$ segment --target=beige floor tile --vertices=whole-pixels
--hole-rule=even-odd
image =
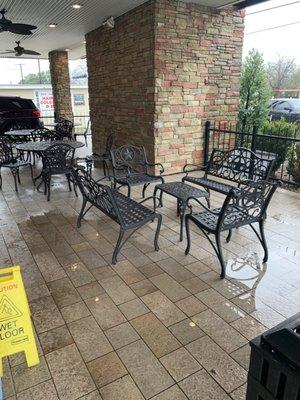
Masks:
[[[66,323],[69,323],[90,315],[90,312],[85,303],[83,301],[64,307],[60,310],[63,317]]]
[[[91,316],[72,322],[68,326],[71,334],[79,350],[81,355],[85,362],[87,362],[99,357],[112,351],[113,349],[93,317]]]
[[[48,380],[51,379],[50,373],[44,357],[40,357],[40,363],[34,367],[28,368],[27,363],[17,365],[11,369],[14,385],[17,393],[21,392],[31,387]]]
[[[101,283],[102,280],[113,276],[117,275],[115,271],[109,266],[103,266],[105,267],[98,268],[92,271],[93,274],[96,280],[97,280]]]
[[[173,325],[168,328],[179,341],[184,345],[185,345],[205,335],[205,334],[192,320],[186,319],[184,320],[179,322]]]
[[[102,330],[105,330],[124,322],[126,322],[126,319],[108,295],[105,294],[98,297],[91,299],[86,300],[86,303],[91,313],[92,313]]]
[[[137,318],[131,321],[132,325],[139,334],[146,344],[148,345],[155,355],[155,356],[159,358],[167,354],[180,347],[180,343],[172,334],[159,320],[154,314],[148,313]]]
[[[201,275],[207,272],[210,272],[211,270],[207,265],[200,261],[196,261],[196,262],[186,265],[185,269],[186,268],[187,269],[195,275],[201,277]]]
[[[221,280],[219,274],[213,271],[209,272],[201,275],[201,279],[203,280],[211,286],[217,291],[221,294],[228,299],[231,299],[245,292],[247,288],[243,288],[230,281],[226,279]]]
[[[102,400],[102,396],[101,398],[100,394],[98,390],[96,391],[94,391],[84,396],[79,398],[78,400]]]
[[[144,314],[149,312],[149,310],[145,305],[140,299],[135,299],[128,302],[119,305],[119,308],[128,320],[130,320]]]
[[[2,392],[4,399],[9,398],[9,397],[14,395],[15,394],[15,390],[13,382],[12,375],[11,371],[12,365],[9,363],[8,358],[2,358],[2,366],[3,370],[2,383]]]
[[[114,349],[118,349],[135,341],[139,339],[139,336],[129,323],[124,323],[109,329],[105,331],[105,333],[111,344],[113,345]]]
[[[223,319],[227,322],[231,322],[237,319],[245,316],[245,314],[242,310],[229,300],[216,291],[214,289],[210,288],[199,293],[195,296],[199,299]]]
[[[87,364],[89,370],[92,376],[94,381],[99,388],[106,385],[127,374],[127,372],[123,364],[118,356],[114,351],[110,353],[105,355],[92,361]]]
[[[161,274],[150,278],[151,282],[163,293],[172,301],[174,302],[184,298],[188,297],[190,293],[180,284],[167,274]]]
[[[144,279],[145,279],[145,277],[141,272],[141,271],[132,265],[128,260],[124,260],[117,263],[113,268],[116,273],[122,278],[124,282],[128,285],[138,282]]]
[[[205,304],[204,304],[194,296],[191,296],[184,299],[178,301],[176,304],[187,316],[192,316],[201,312],[208,308]]]
[[[46,354],[53,351],[71,344],[73,343],[73,339],[70,333],[65,325],[64,325],[43,333],[40,333],[39,338],[44,354]]]
[[[59,400],[55,387],[52,380],[48,380],[48,381],[41,383],[26,390],[18,394],[17,399],[20,400],[46,400],[44,399],[51,400]]]
[[[89,298],[96,297],[101,295],[105,293],[105,292],[101,285],[97,282],[92,282],[85,285],[78,287],[77,289],[82,299],[85,300]]]
[[[235,321],[230,324],[241,333],[249,340],[250,340],[266,331],[267,329],[255,319],[248,315]]]
[[[50,282],[48,285],[49,289],[54,300],[58,307],[58,308],[62,308],[75,303],[79,302],[81,299],[78,293],[74,287],[69,279],[70,278],[64,278],[57,281]]]
[[[194,374],[188,377],[179,383],[180,387],[187,396],[189,400],[230,400],[230,398],[215,381],[211,378],[207,372],[202,369]]]
[[[147,294],[153,293],[153,292],[157,291],[157,287],[148,279],[146,279],[139,282],[130,285],[130,287],[133,291],[138,297],[141,297]]]
[[[164,391],[151,399],[152,400],[187,400],[187,398],[180,388],[176,385],[175,385],[170,388]]]
[[[157,263],[161,269],[162,269],[171,276],[179,283],[186,280],[194,277],[194,275],[179,263],[172,258],[168,258],[157,262]]]
[[[212,310],[207,310],[192,317],[192,319],[201,329],[218,343],[225,351],[229,353],[237,349],[247,343],[247,340],[227,323],[213,312]]]
[[[185,287],[190,293],[195,294],[200,292],[208,288],[208,287],[207,283],[206,283],[199,278],[198,277],[194,277],[182,282],[181,281],[181,285]]]
[[[143,302],[147,305],[152,312],[167,326],[171,325],[182,320],[186,317],[184,313],[169,300],[164,294],[159,291],[158,291],[148,294],[142,297]]]
[[[247,385],[246,384],[235,390],[231,393],[231,396],[233,400],[245,400],[246,398]]]
[[[139,250],[134,246],[132,246],[125,249],[122,249],[122,253],[134,266],[138,268],[139,266],[146,265],[151,263],[151,260]],[[153,236],[154,238],[154,233]]]
[[[30,302],[30,308],[32,316],[33,321],[36,329],[38,333],[41,333],[55,328],[59,326],[64,325],[64,321],[55,303],[54,302],[52,297],[48,296],[47,297],[43,297]]]
[[[121,304],[129,301],[136,298],[136,296],[132,290],[125,284],[119,276],[115,276],[101,280],[101,285],[108,294],[111,297],[115,304]]]
[[[76,287],[88,284],[94,281],[95,279],[93,275],[91,273],[82,262],[78,262],[76,261],[64,267],[64,269],[69,278],[72,282],[75,287]]]
[[[42,274],[46,282],[49,282],[57,280],[66,277],[66,274],[63,268],[61,267],[53,253],[50,251],[46,251],[48,252],[40,253],[34,256],[35,262],[37,263],[38,267]]]
[[[81,260],[90,271],[92,271],[100,267],[107,265],[107,263],[104,259],[98,252],[92,249],[89,249],[77,252],[77,254]]]
[[[74,400],[87,394],[94,390],[95,386],[91,377],[75,345],[74,344],[55,351],[46,355],[47,362],[57,390],[60,399],[69,400]]]
[[[157,275],[161,274],[164,272],[157,264],[153,262],[153,263],[145,265],[138,267],[138,269],[146,278],[150,278]]]
[[[102,387],[100,390],[103,400],[143,400],[144,398],[136,385],[133,380],[129,375],[125,375],[127,376],[122,377],[114,382],[111,383],[106,386]]]
[[[250,345],[249,343],[245,345],[231,353],[230,356],[236,361],[246,370],[248,370],[249,369],[250,355],[251,350]]]
[[[178,382],[201,369],[200,365],[184,347],[179,349],[160,358],[160,361],[173,378],[174,380]]]
[[[140,340],[122,348],[123,349],[118,350],[118,354],[132,377],[146,399],[148,399],[166,389],[174,384],[173,380],[146,345],[144,344],[142,340]]]
[[[245,383],[247,378],[247,372],[241,367],[210,338],[207,335],[186,346],[189,351],[210,374],[220,385],[224,389],[228,392],[230,392]]]

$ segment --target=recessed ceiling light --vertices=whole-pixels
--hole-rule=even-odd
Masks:
[[[81,9],[82,5],[78,3],[76,3],[72,5],[72,8],[77,10]]]
[[[51,22],[51,24],[50,22],[48,26],[51,28],[53,28],[57,27],[57,24],[53,22]]]

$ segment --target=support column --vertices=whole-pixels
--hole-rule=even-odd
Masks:
[[[73,120],[72,103],[71,99],[70,82],[69,70],[68,61],[68,53],[65,51],[58,51],[57,50],[49,52],[50,69],[54,103],[55,115],[55,119],[64,119]]]

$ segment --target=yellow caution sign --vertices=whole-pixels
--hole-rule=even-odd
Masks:
[[[30,313],[27,299],[21,275],[19,266],[9,267],[11,268],[0,269],[0,376],[3,376],[2,362],[2,358],[22,351],[25,351],[26,360],[29,367],[39,363],[39,359],[33,331],[30,317]]]

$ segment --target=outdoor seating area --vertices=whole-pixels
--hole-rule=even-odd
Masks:
[[[1,252],[1,266],[22,264],[22,272],[38,342],[41,364],[28,369],[21,355],[12,356],[4,362],[4,399],[14,400],[22,395],[34,399],[36,395],[56,399],[118,399],[122,397],[130,399],[188,399],[201,398],[245,400],[250,352],[249,340],[297,312],[299,308],[298,267],[299,260],[297,235],[299,215],[299,194],[279,188],[269,206],[265,229],[266,238],[269,242],[269,260],[263,265],[264,251],[249,225],[236,221],[231,238],[223,250],[226,267],[226,278],[220,281],[220,263],[203,231],[193,224],[189,224],[192,243],[189,254],[185,256],[186,238],[179,242],[178,199],[164,192],[163,207],[159,207],[160,195],[156,199],[157,212],[153,213],[153,197],[140,206],[141,198],[140,187],[132,187],[131,199],[127,195],[127,189],[119,191],[109,188],[110,182],[99,168],[92,169],[93,178],[81,169],[76,171],[77,190],[84,195],[76,197],[69,189],[67,181],[55,176],[50,202],[34,188],[24,167],[21,171],[21,184],[17,194],[8,171],[3,173],[3,186],[0,194],[2,243]],[[225,200],[223,195],[213,191],[211,195],[211,211],[219,210]],[[201,216],[187,214],[187,219],[200,224]],[[127,229],[140,227],[127,239]],[[174,181],[174,177],[165,177],[165,185]],[[151,221],[158,218],[162,222],[160,232],[156,222]],[[85,148],[80,148],[78,156],[84,158]],[[228,236],[222,229],[221,240],[225,241]],[[126,241],[116,245],[118,237]],[[178,182],[186,175],[178,175]],[[278,203],[286,205],[279,210]],[[83,199],[88,208],[83,208]],[[204,173],[195,171],[196,176]]]
[[[296,10],[298,1],[279,5],[277,0],[142,0],[66,2],[61,0],[5,1],[0,8],[0,389],[0,400],[300,400],[300,137],[299,64],[288,56],[295,53],[284,36],[273,45],[268,36],[277,37],[275,29],[297,31],[297,22],[283,20],[288,10]],[[282,46],[285,42],[284,52],[275,59],[273,53]],[[286,76],[279,80],[279,68]]]

